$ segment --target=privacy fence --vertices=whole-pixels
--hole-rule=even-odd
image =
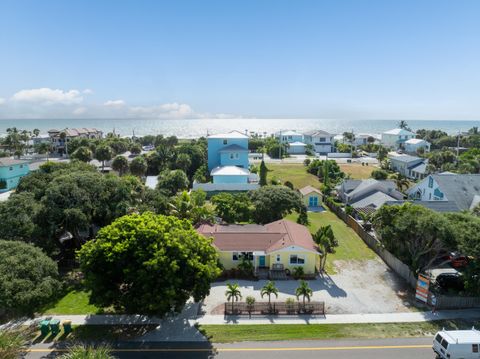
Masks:
[[[256,302],[253,304],[248,304],[245,302],[224,302],[224,311],[225,315],[246,315],[250,316],[255,315],[296,315],[300,314],[313,315],[325,315],[325,302],[306,302],[305,305],[301,302],[288,303],[286,302]]]
[[[328,201],[324,201],[328,208],[333,212],[358,234],[361,239],[398,275],[406,281],[412,288],[416,288],[417,282],[417,278],[408,266],[387,250],[381,245],[380,241],[369,233],[351,216],[346,213],[339,207],[332,204]],[[448,295],[437,295],[436,300],[436,309],[446,309],[467,308],[480,307],[480,297],[446,296]],[[429,299],[429,304],[431,304],[430,297]]]

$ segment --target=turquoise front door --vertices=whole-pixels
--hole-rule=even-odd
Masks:
[[[259,256],[259,267],[265,267],[265,256]]]
[[[318,205],[318,197],[314,196],[310,196],[309,199],[309,207],[317,207]]]

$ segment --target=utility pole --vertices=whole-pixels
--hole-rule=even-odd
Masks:
[[[279,133],[279,139],[280,143],[279,150],[279,158],[281,161],[282,149],[282,142],[283,144],[282,137],[282,130],[280,130]]]

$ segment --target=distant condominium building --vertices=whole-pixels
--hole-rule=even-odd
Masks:
[[[52,152],[62,154],[68,153],[68,143],[75,138],[86,138],[91,139],[102,138],[103,132],[95,128],[66,128],[62,130],[52,129],[47,132],[50,138],[52,147]]]

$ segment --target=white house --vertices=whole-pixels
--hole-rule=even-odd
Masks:
[[[381,133],[381,142],[385,147],[395,149],[395,150],[403,147],[405,142],[416,137],[415,133],[401,128],[397,128]]]
[[[293,130],[289,130],[285,131],[276,132],[275,137],[282,143],[288,143],[287,153],[292,154],[304,154],[307,145],[304,142],[303,134],[297,132]]]
[[[467,210],[471,210],[480,204],[480,174],[463,174],[441,173],[439,174],[432,174],[428,176],[422,181],[418,183],[407,191],[408,197],[422,205],[441,212],[457,212]]]
[[[413,138],[408,140],[404,142],[404,148],[405,152],[415,154],[421,149],[426,152],[429,152],[431,144],[427,141],[422,139]]]
[[[314,152],[324,155],[329,153],[334,152],[334,145],[335,141],[334,139],[335,135],[321,130],[315,130],[304,133],[304,143],[314,145]]]
[[[369,139],[373,143],[377,143],[377,145],[380,141],[378,137],[379,137],[379,135],[364,133],[360,133],[356,134],[355,132],[355,138],[353,142],[353,145],[357,147],[359,146],[366,145],[369,143]],[[350,144],[350,142],[344,139],[343,135],[337,135],[333,138],[337,141],[341,143]]]

